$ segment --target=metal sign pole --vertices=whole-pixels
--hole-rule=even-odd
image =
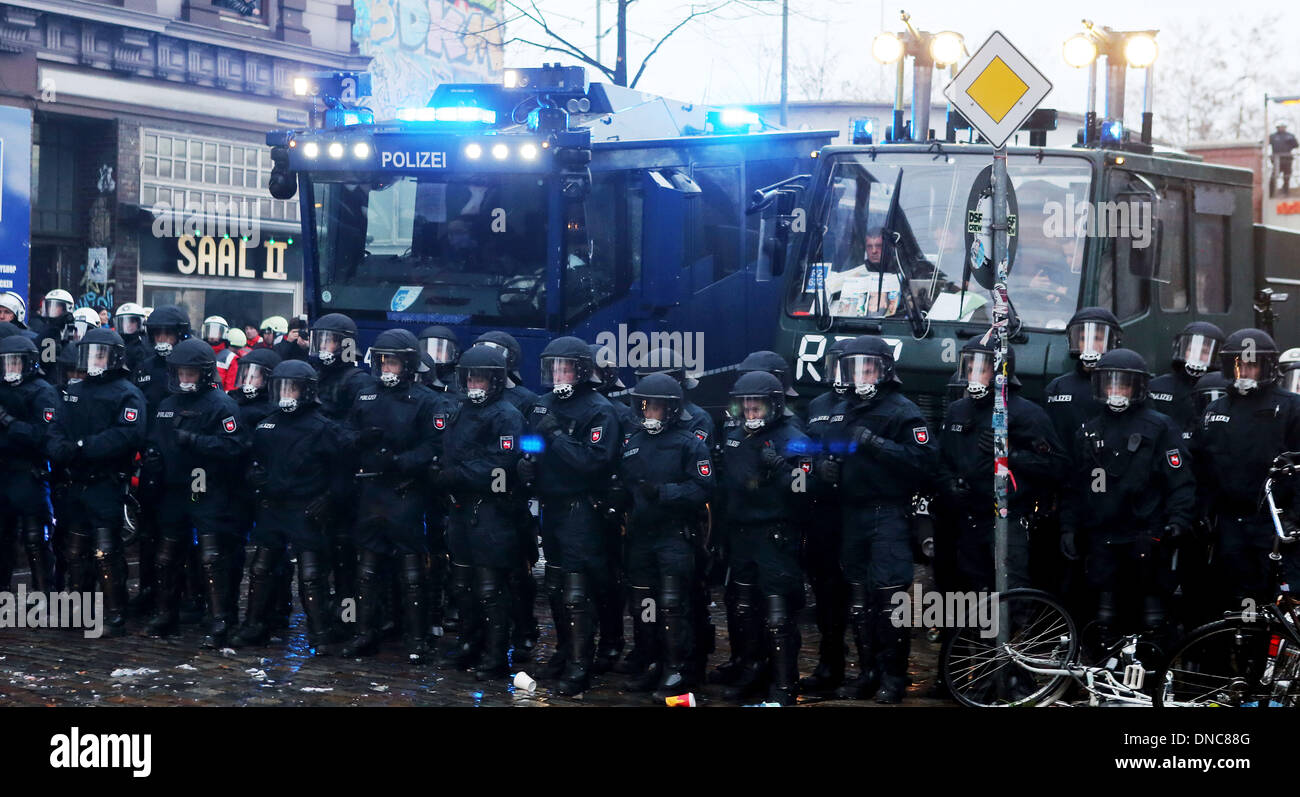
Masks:
[[[995,149],[992,172],[993,194],[993,258],[997,271],[994,288],[993,323],[997,338],[994,366],[994,407],[992,423],[994,436],[995,490],[995,588],[999,595],[1007,592],[1008,502],[1008,469],[1007,360],[1010,310],[1007,290],[1008,270],[1007,151],[1004,145]],[[999,646],[1005,642],[1007,631],[1006,609],[999,600]]]

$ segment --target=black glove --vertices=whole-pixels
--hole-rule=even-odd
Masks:
[[[164,463],[163,456],[159,450],[154,448],[150,448],[146,450],[142,460],[142,472],[146,474],[153,475],[162,474]]]
[[[944,482],[944,490],[951,499],[959,501],[964,501],[970,498],[972,494],[970,486],[963,478],[955,477]]]
[[[838,484],[841,474],[841,465],[837,460],[829,459],[821,460],[817,465],[818,477],[829,484]]]
[[[177,429],[175,433],[176,440],[178,445],[183,448],[191,446],[195,442],[197,435],[190,431],[182,429]]]
[[[319,522],[324,519],[328,512],[331,504],[331,499],[329,495],[321,495],[311,501],[304,509],[304,516],[310,521],[314,523]]]
[[[1060,538],[1060,549],[1062,554],[1070,561],[1075,561],[1079,558],[1076,545],[1075,534],[1072,532],[1063,532]]]
[[[249,485],[255,489],[264,489],[269,483],[269,472],[261,464],[254,462],[248,471],[246,480]]]
[[[992,429],[986,429],[980,432],[978,443],[979,450],[983,453],[988,454],[992,454],[994,450],[994,434]]]
[[[761,449],[761,461],[765,477],[771,478],[783,473],[786,469],[786,460],[774,447],[766,446]]]
[[[1188,531],[1185,527],[1180,524],[1174,523],[1170,523],[1165,526],[1163,531],[1162,540],[1168,542],[1176,541],[1187,535]]]
[[[642,482],[636,486],[635,493],[642,502],[653,503],[658,500],[659,492],[658,486],[649,482]]]
[[[387,474],[397,470],[397,452],[387,449],[381,449],[378,453],[376,461],[378,472]]]
[[[0,408],[0,428],[7,428],[16,418],[6,410]]]
[[[876,434],[866,427],[862,427],[854,434],[853,439],[860,447],[879,449],[887,441],[882,437]]]
[[[553,412],[546,412],[536,424],[536,430],[539,435],[548,440],[563,433],[563,430],[560,423],[555,416]]]
[[[528,458],[521,458],[517,464],[517,475],[521,482],[525,484],[531,484],[536,480],[537,472],[536,463],[532,460]]]

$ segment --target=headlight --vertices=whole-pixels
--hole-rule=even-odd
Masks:
[[[533,143],[521,145],[520,152],[521,157],[526,160],[533,160],[537,157],[538,149]]]
[[[327,150],[330,157],[336,159],[342,158],[344,152],[344,148],[342,143],[336,141],[329,144]]]
[[[315,142],[309,142],[304,145],[303,150],[304,156],[310,159],[313,159],[317,157],[319,153],[319,145]]]
[[[503,142],[493,145],[491,152],[494,158],[498,160],[504,160],[508,155],[509,151],[507,146]]]
[[[482,153],[482,147],[476,143],[469,143],[465,149],[465,155],[471,159],[477,159],[481,157]]]

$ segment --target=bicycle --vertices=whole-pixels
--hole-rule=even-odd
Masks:
[[[1155,695],[1155,705],[1166,707],[1271,707],[1300,706],[1300,604],[1282,587],[1273,604],[1265,604],[1255,616],[1244,612],[1202,626],[1191,632],[1158,675],[1160,686]],[[1290,464],[1288,456],[1287,464],[1273,467],[1263,489],[1274,527],[1273,548],[1269,556],[1275,584],[1281,584],[1281,544],[1295,542],[1300,533],[1285,531],[1272,492],[1274,475],[1295,475],[1300,466]]]

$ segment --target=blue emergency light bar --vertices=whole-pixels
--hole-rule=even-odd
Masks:
[[[873,121],[871,118],[861,117],[852,119],[852,143],[855,145],[869,145],[873,144]]]
[[[762,123],[759,115],[753,111],[741,108],[727,108],[718,110],[714,110],[706,112],[706,126],[711,127],[713,133],[747,133],[751,127],[761,127]]]
[[[361,108],[334,108],[324,111],[324,128],[338,128],[359,125],[367,125],[374,124],[375,118],[372,110]]]
[[[1119,120],[1109,120],[1102,123],[1100,130],[1100,135],[1102,143],[1122,143],[1124,139],[1124,129],[1123,122]]]
[[[492,125],[496,123],[497,115],[495,110],[473,106],[436,106],[432,107],[402,108],[396,111],[397,120],[408,122],[446,123]]]

